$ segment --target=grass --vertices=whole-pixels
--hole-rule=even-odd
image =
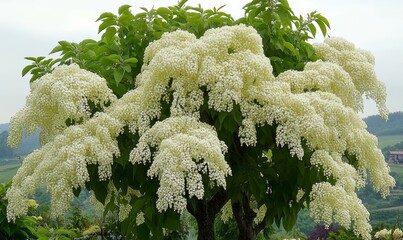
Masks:
[[[396,173],[402,176],[403,176],[403,165],[390,165],[391,171]]]
[[[20,163],[19,161],[13,161],[7,162],[4,161],[0,162],[0,182],[6,182],[12,179],[12,178],[16,173],[21,164]]]
[[[385,136],[379,136],[378,139],[378,145],[381,149],[388,146],[392,146],[403,141],[403,135],[387,135]]]

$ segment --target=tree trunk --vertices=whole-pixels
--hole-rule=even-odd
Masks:
[[[220,189],[213,197],[210,201],[204,200],[205,199],[200,200],[196,200],[195,206],[193,206],[188,201],[187,209],[196,219],[198,226],[198,240],[215,240],[214,225],[214,221],[217,214],[228,200],[227,192],[223,189]]]
[[[201,214],[195,219],[197,220],[198,228],[198,240],[213,240],[215,239],[214,228],[214,218],[212,219],[211,220],[210,216],[202,216],[205,214]]]
[[[241,202],[236,202],[232,204],[233,213],[238,227],[239,233],[239,240],[255,240],[260,231],[264,229],[265,225],[264,221],[260,223],[255,226],[254,225],[254,218],[256,217],[256,213],[251,209],[249,203],[249,199],[244,194],[243,201]]]
[[[254,215],[250,213],[248,214],[246,210],[243,205],[245,205],[245,203],[235,202],[232,206],[235,219],[238,227],[239,233],[239,240],[252,240],[256,239],[256,235],[253,228],[253,223]]]

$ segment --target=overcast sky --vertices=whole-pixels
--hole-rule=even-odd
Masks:
[[[9,122],[10,117],[25,105],[25,98],[29,93],[29,77],[21,78],[21,69],[30,62],[23,59],[27,56],[46,56],[59,40],[78,42],[86,38],[99,39],[97,32],[98,25],[95,21],[101,13],[108,11],[116,13],[119,6],[126,4],[132,5],[132,11],[137,12],[139,7],[168,6],[175,4],[177,0],[164,0],[160,1],[152,0],[57,0],[0,0],[0,97],[0,123]],[[342,36],[353,43],[358,47],[369,50],[375,55],[378,78],[386,84],[388,92],[388,107],[391,112],[403,110],[403,0],[397,0],[379,1],[375,0],[289,0],[290,5],[296,14],[304,14],[316,10],[328,18],[331,24],[330,36]],[[237,18],[243,15],[242,6],[249,1],[243,0],[216,0],[212,1],[190,0],[187,4],[194,5],[201,3],[204,8],[215,6],[228,5],[223,9]],[[377,112],[373,103],[367,100],[365,111],[361,116],[375,115]],[[323,41],[319,37],[316,41]]]

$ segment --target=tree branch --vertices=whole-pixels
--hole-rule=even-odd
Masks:
[[[228,200],[228,196],[227,192],[224,188],[220,188],[219,190],[208,203],[208,209],[209,213],[211,216],[215,216],[222,208],[227,202]]]

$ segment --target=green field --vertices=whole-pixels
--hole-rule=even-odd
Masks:
[[[20,165],[21,165],[19,161],[14,161],[6,162],[2,161],[1,163],[0,161],[0,182],[6,182],[10,180],[14,176],[18,169]]]
[[[388,135],[386,136],[379,136],[378,139],[378,145],[381,149],[387,146],[392,146],[403,141],[403,135]]]
[[[390,167],[392,172],[394,172],[402,176],[403,176],[403,166],[399,165],[391,165]]]

